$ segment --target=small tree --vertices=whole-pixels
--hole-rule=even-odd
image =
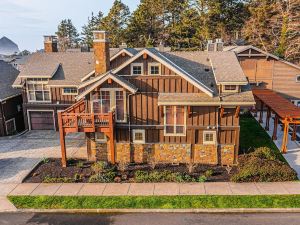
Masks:
[[[58,26],[58,30],[56,33],[56,34],[58,37],[58,42],[59,48],[61,51],[65,51],[69,48],[78,47],[79,41],[79,35],[76,28],[70,19],[63,19]]]

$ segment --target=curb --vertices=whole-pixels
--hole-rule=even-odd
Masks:
[[[221,213],[300,213],[300,208],[226,208],[223,209],[17,209],[16,213],[17,212],[26,213],[71,213],[69,214],[76,213],[210,213],[214,214]]]

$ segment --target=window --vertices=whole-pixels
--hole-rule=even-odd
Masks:
[[[186,134],[186,107],[184,106],[165,106],[164,111],[164,122],[165,130],[164,128],[165,136],[185,136]]]
[[[102,132],[97,132],[96,131],[95,136],[96,141],[103,143],[106,143],[107,142],[107,138],[105,134]]]
[[[137,143],[144,144],[145,142],[145,130],[133,130],[133,143]]]
[[[131,75],[142,75],[143,73],[143,63],[132,63],[131,66]]]
[[[51,102],[50,90],[51,89],[47,87],[45,82],[43,81],[28,81],[27,84],[27,91],[28,101],[31,102]]]
[[[11,135],[16,133],[16,128],[15,119],[13,118],[5,122],[6,127],[6,131],[7,135]]]
[[[224,85],[222,86],[223,92],[237,92],[238,90],[238,86],[236,85]]]
[[[149,75],[161,75],[161,67],[159,63],[149,63],[148,66],[148,71]]]
[[[296,78],[296,82],[300,82],[300,75],[297,75]]]
[[[78,92],[77,88],[71,87],[67,88],[63,88],[63,93],[61,94],[66,95],[77,95],[78,93]]]
[[[204,131],[203,134],[203,144],[206,145],[212,145],[216,144],[216,132],[214,131]]]

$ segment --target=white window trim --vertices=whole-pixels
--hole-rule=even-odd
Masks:
[[[26,84],[26,90],[28,102],[33,103],[51,103],[52,101],[51,88],[50,88],[47,90],[45,91],[49,91],[49,101],[44,101],[30,100],[30,98],[28,84],[40,84],[45,85],[49,82],[43,81],[27,81]],[[36,94],[34,89],[34,95]],[[44,91],[44,89],[42,90]],[[44,94],[44,92],[42,93]],[[36,99],[36,96],[35,97]]]
[[[216,139],[216,131],[203,131],[203,145],[216,145],[217,140]],[[213,134],[213,139],[215,140],[211,141],[205,141],[205,135],[208,134]]]
[[[131,72],[130,72],[132,76],[137,76],[144,75],[144,67],[143,63],[131,63]],[[135,66],[140,66],[141,68],[141,74],[133,74],[133,67]]]
[[[78,95],[78,89],[75,87],[66,87],[62,88],[62,95]],[[66,88],[71,89],[76,89],[76,93],[65,93],[65,90]]]
[[[164,136],[186,136],[186,131],[187,125],[186,127],[187,117],[187,108],[188,107],[184,106],[184,126],[183,124],[184,129],[184,133],[173,133],[171,134],[166,132],[166,126],[167,128],[166,119],[166,106],[164,106]],[[175,123],[174,125],[174,129],[176,129],[176,121],[177,123],[176,116],[176,107],[178,106],[173,106],[175,111],[174,114],[174,119]]]
[[[237,85],[231,84],[233,85],[222,85],[222,92],[233,93],[237,93],[239,89],[239,86]],[[234,90],[227,90],[226,91],[225,86],[236,86],[236,89]]]
[[[296,75],[296,82],[299,83],[300,83],[300,75]],[[298,79],[299,79],[299,80],[298,81]]]
[[[117,120],[117,114],[116,117],[116,122],[121,123],[127,123],[127,101],[126,90],[125,90],[121,88],[102,88],[98,91],[109,91],[110,93],[110,102],[111,106],[110,110],[112,111],[116,109],[116,91],[123,91],[124,99],[124,120]],[[94,111],[93,106],[93,102],[99,100],[92,100],[91,103],[91,107],[93,113]]]
[[[152,62],[154,63],[148,63],[148,75],[155,76],[157,76],[161,75],[161,64],[159,63]],[[151,68],[152,66],[156,66],[159,67],[159,73],[157,74],[151,74]]]
[[[95,140],[100,143],[107,143],[107,136],[106,136],[104,132],[104,139],[101,139],[97,138],[97,133],[102,133],[100,132],[95,132]]]
[[[145,130],[141,129],[136,129],[132,130],[132,135],[133,143],[140,144],[145,144],[146,140],[145,142]],[[135,140],[135,134],[138,133],[142,133],[143,140]]]
[[[12,121],[13,121],[14,127],[14,133],[16,131],[16,127],[15,118],[11,118],[13,119],[10,119],[6,121],[5,122],[6,134],[9,135],[8,133],[7,124],[8,123]]]

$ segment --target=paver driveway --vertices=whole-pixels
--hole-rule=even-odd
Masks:
[[[5,137],[0,138],[0,183],[20,183],[25,177],[34,167],[38,162],[44,158],[60,158],[60,149],[59,136],[58,132],[50,131],[31,131],[21,136],[9,138]],[[86,157],[86,150],[85,140],[83,134],[73,134],[67,136],[66,142],[67,148],[67,156],[79,158]]]

